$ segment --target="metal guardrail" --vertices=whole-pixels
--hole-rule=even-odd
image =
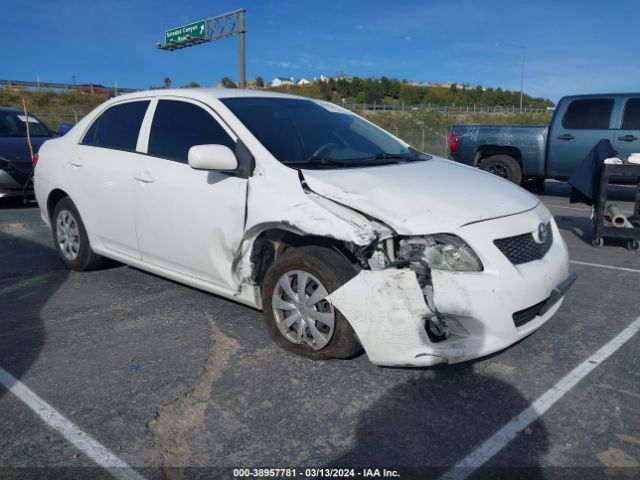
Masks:
[[[28,88],[60,90],[69,91],[80,91],[93,94],[96,93],[111,93],[115,94],[139,91],[139,89],[126,88],[118,87],[119,86],[109,87],[100,86],[93,84],[82,84],[80,85],[72,84],[32,81],[28,81],[6,80],[0,79],[0,86],[4,88],[18,87],[19,88]]]

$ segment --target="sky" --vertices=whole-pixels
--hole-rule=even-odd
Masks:
[[[0,55],[0,79],[63,82],[91,83],[140,89],[162,84],[167,75],[177,87],[193,81],[212,87],[224,76],[239,80],[239,40],[237,36],[171,53],[154,48],[167,29],[241,8],[246,8],[246,67],[248,80],[261,75],[267,82],[276,76],[300,78],[341,73],[363,77],[388,77],[429,82],[455,82],[514,90],[520,89],[522,55],[525,59],[524,90],[531,95],[557,100],[566,94],[640,91],[640,36],[637,25],[640,14],[640,0],[534,0],[425,0],[421,1],[359,0],[188,0],[110,0],[96,3],[77,0],[18,0],[10,5],[2,0],[0,26],[5,44]]]

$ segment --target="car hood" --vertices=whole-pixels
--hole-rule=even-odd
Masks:
[[[453,232],[466,224],[512,215],[533,209],[539,202],[537,198],[520,187],[494,175],[444,159],[434,158],[430,160],[375,167],[325,170],[302,170],[308,187],[318,194],[383,222],[400,234],[426,234],[442,232]]]

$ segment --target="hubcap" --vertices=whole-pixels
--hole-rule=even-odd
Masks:
[[[328,344],[334,332],[335,316],[334,307],[325,299],[328,294],[326,289],[318,279],[310,273],[298,270],[293,270],[282,275],[278,281],[272,297],[272,308],[278,329],[285,338],[293,343],[306,345],[314,350],[320,350]]]
[[[71,261],[75,260],[78,256],[80,247],[80,237],[78,225],[72,213],[67,210],[61,210],[58,215],[56,221],[56,235],[59,247],[64,257]]]
[[[493,174],[494,174],[503,178],[508,178],[508,172],[505,166],[504,166],[500,164],[493,164],[489,166],[488,171]]]

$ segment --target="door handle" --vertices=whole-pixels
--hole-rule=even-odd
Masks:
[[[638,140],[638,137],[634,136],[629,134],[629,135],[622,136],[618,137],[618,140],[628,142],[630,142]]]
[[[145,183],[152,183],[154,180],[154,178],[146,172],[142,172],[144,173],[139,173],[134,175],[134,178],[139,181]]]
[[[560,140],[569,141],[574,139],[576,138],[572,135],[568,134],[564,134],[559,136],[556,138]]]
[[[69,164],[76,167],[82,167],[83,165],[82,161],[79,159],[73,159],[68,161]]]

